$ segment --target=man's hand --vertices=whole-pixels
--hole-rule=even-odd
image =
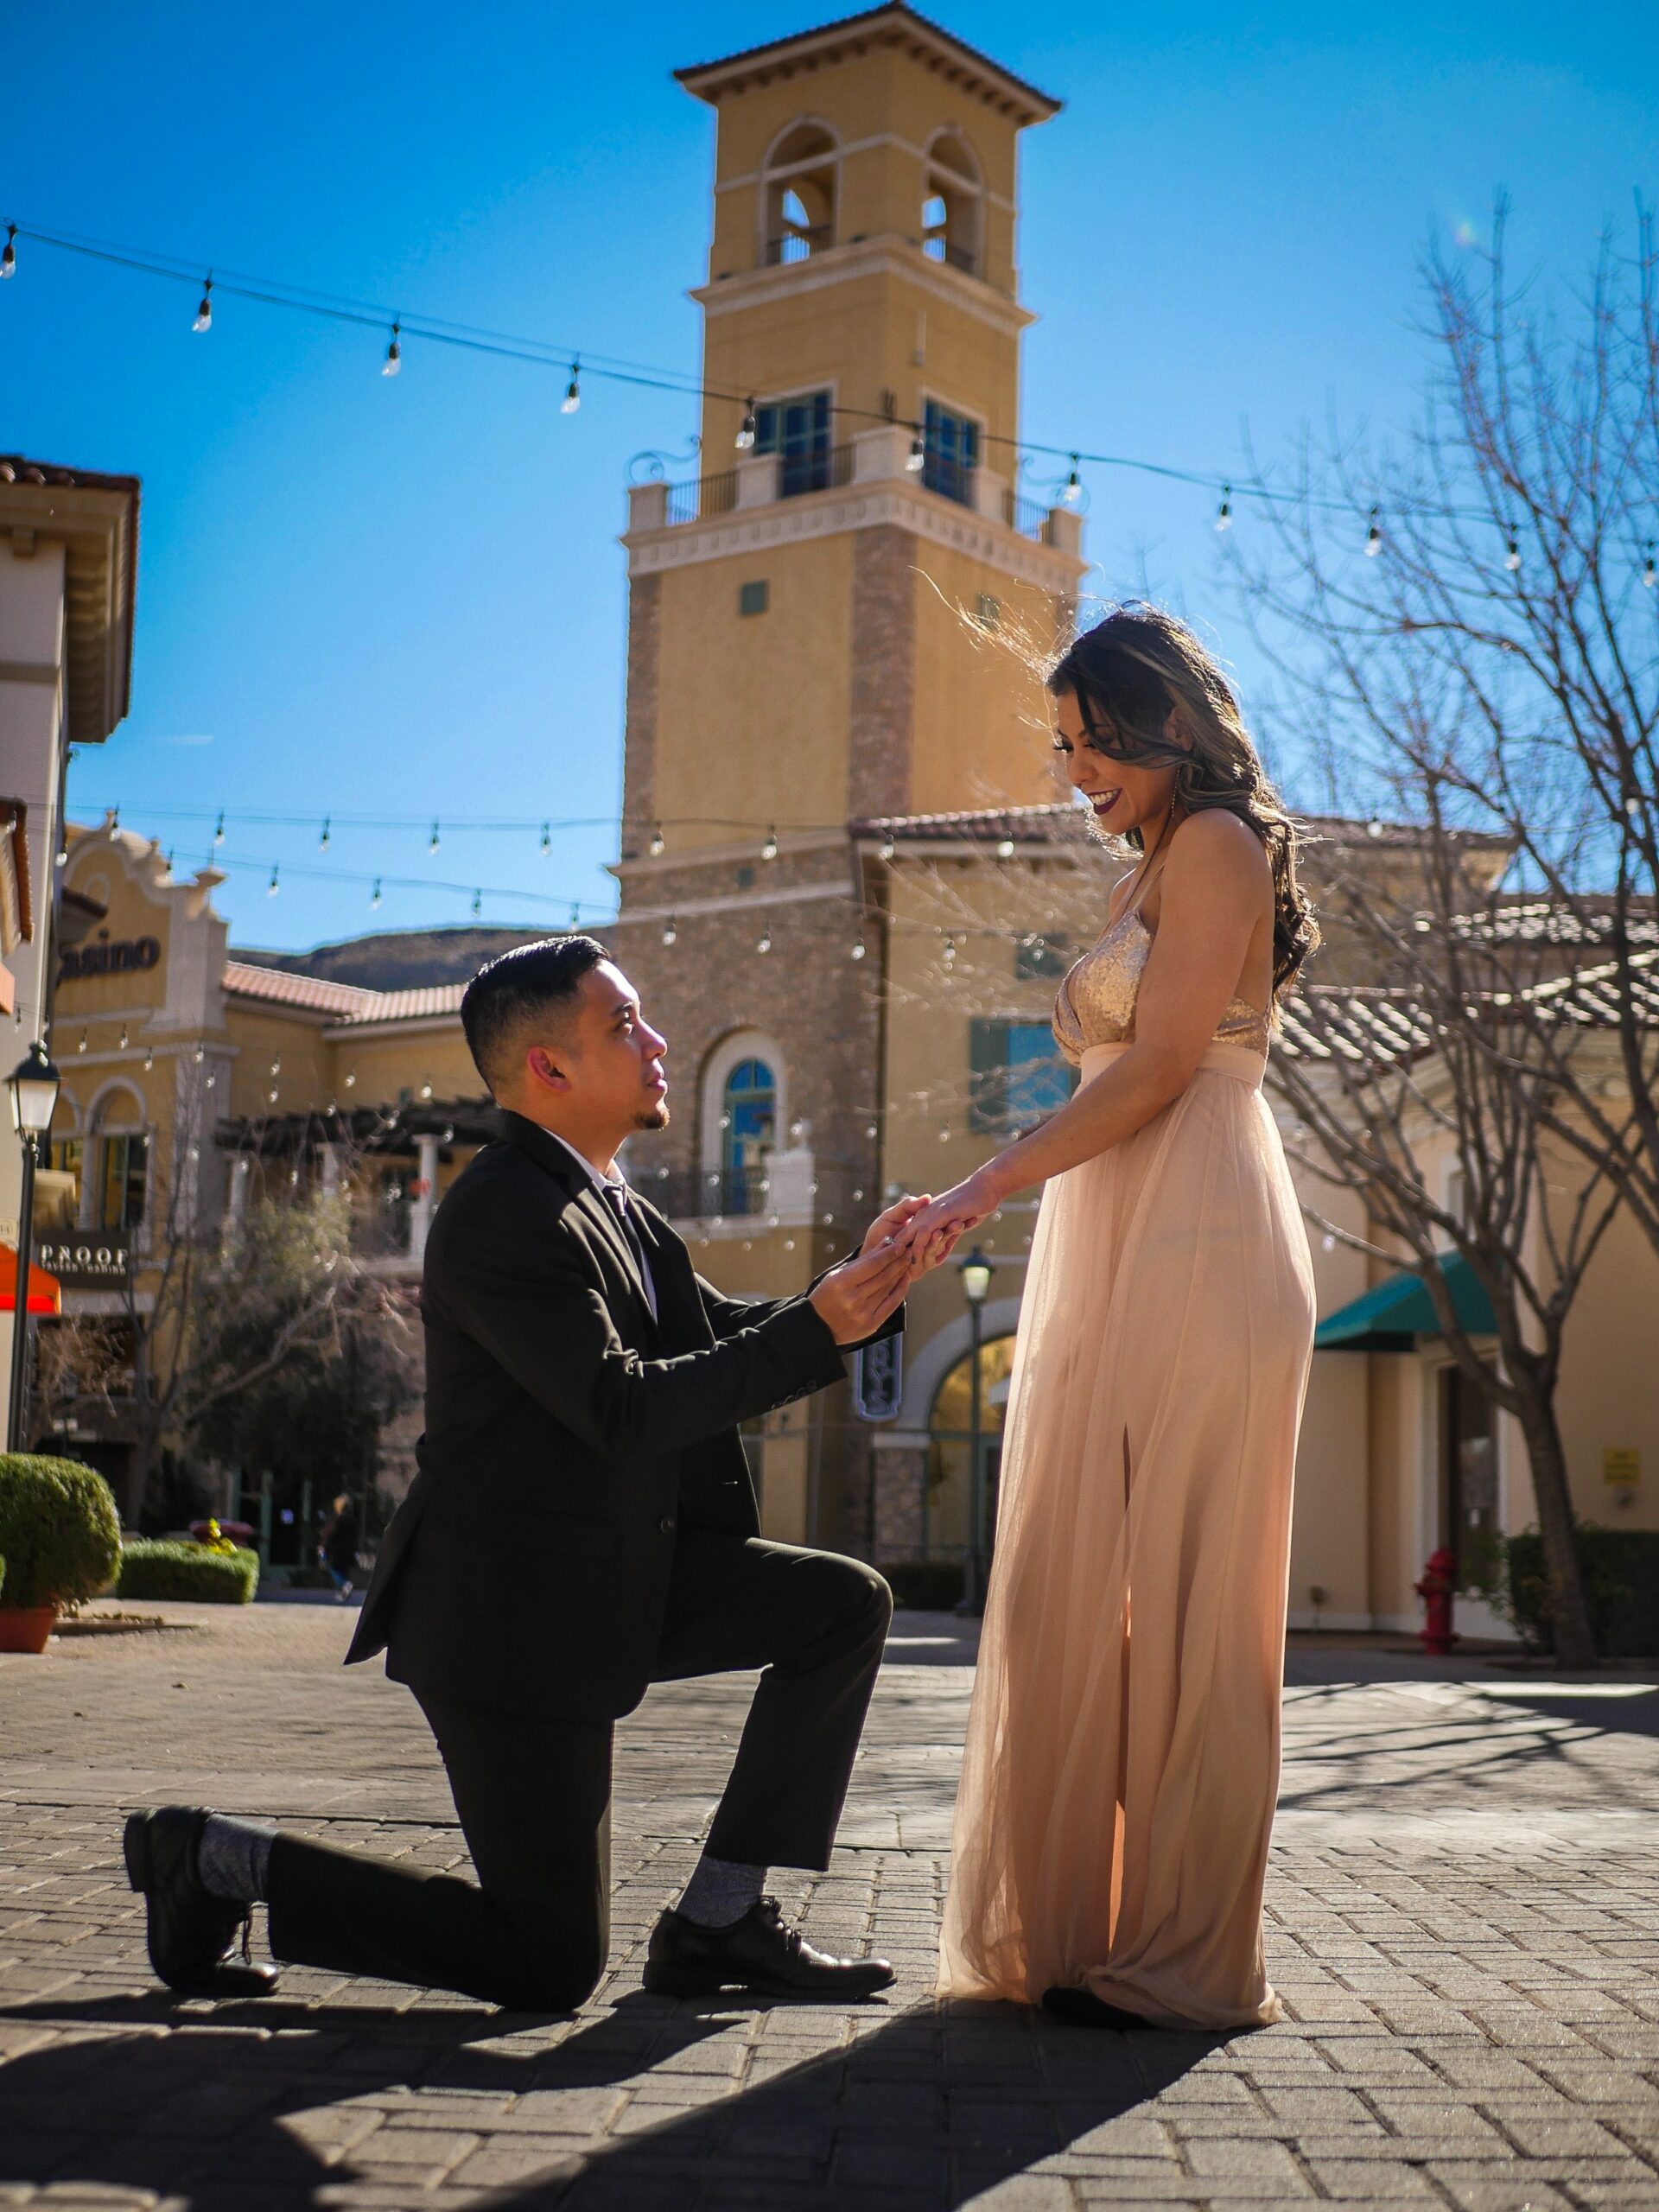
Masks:
[[[810,1294],[810,1302],[830,1331],[838,1346],[856,1344],[874,1335],[902,1301],[912,1274],[912,1260],[894,1243],[881,1243],[844,1262],[824,1275]]]
[[[947,1258],[962,1236],[980,1225],[996,1209],[999,1200],[984,1170],[981,1170],[914,1213],[900,1236],[916,1274],[922,1274]]]
[[[896,1240],[914,1217],[931,1203],[931,1195],[902,1197],[876,1218],[868,1231],[861,1247],[861,1253],[868,1254],[883,1244]]]

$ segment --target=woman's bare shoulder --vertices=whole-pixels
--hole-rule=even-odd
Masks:
[[[1271,866],[1262,842],[1249,824],[1226,808],[1216,807],[1195,811],[1180,823],[1171,837],[1167,868],[1192,882],[1214,876],[1217,872],[1229,882],[1255,887],[1271,879]]]

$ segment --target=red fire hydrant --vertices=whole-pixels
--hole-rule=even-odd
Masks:
[[[1450,1655],[1458,1639],[1452,1625],[1452,1613],[1456,1581],[1456,1559],[1448,1548],[1438,1548],[1427,1560],[1422,1579],[1414,1585],[1415,1592],[1425,1600],[1426,1619],[1420,1635],[1427,1654],[1433,1656]]]

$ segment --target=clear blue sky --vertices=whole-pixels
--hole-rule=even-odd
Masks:
[[[144,480],[133,713],[111,743],[77,763],[71,800],[83,814],[108,803],[186,860],[205,855],[212,828],[176,810],[230,810],[220,901],[238,942],[297,947],[372,928],[466,921],[476,884],[492,922],[563,921],[569,908],[506,895],[533,892],[608,907],[613,829],[512,838],[448,829],[434,860],[424,831],[351,830],[340,816],[613,816],[620,790],[624,482],[634,453],[682,447],[696,420],[690,400],[590,381],[572,419],[550,373],[410,344],[401,378],[381,378],[378,336],[226,300],[207,338],[189,334],[194,293],[24,245],[17,278],[0,289],[0,447]],[[1647,0],[1563,9],[1517,0],[1332,9],[1327,2],[1145,12],[950,0],[946,25],[1067,103],[1060,118],[1026,137],[1022,256],[1026,300],[1043,317],[1026,341],[1026,434],[1229,473],[1247,422],[1260,451],[1282,451],[1305,421],[1404,422],[1425,372],[1414,271],[1431,231],[1485,232],[1495,191],[1510,192],[1516,258],[1549,281],[1577,278],[1606,225],[1630,235],[1634,192],[1659,199],[1659,42]],[[756,3],[582,11],[524,0],[240,7],[18,0],[7,18],[9,114],[0,161],[0,215],[693,372],[699,328],[684,290],[703,275],[713,120],[668,73],[836,13]],[[1104,591],[1149,588],[1216,626],[1252,678],[1219,576],[1208,499],[1141,477],[1094,474],[1088,540]],[[302,878],[301,868],[423,879],[372,912],[365,885]],[[311,810],[318,829],[239,827],[238,812]]]

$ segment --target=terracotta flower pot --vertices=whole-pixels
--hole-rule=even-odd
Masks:
[[[43,1654],[57,1618],[58,1607],[54,1605],[18,1608],[0,1605],[0,1653]]]

